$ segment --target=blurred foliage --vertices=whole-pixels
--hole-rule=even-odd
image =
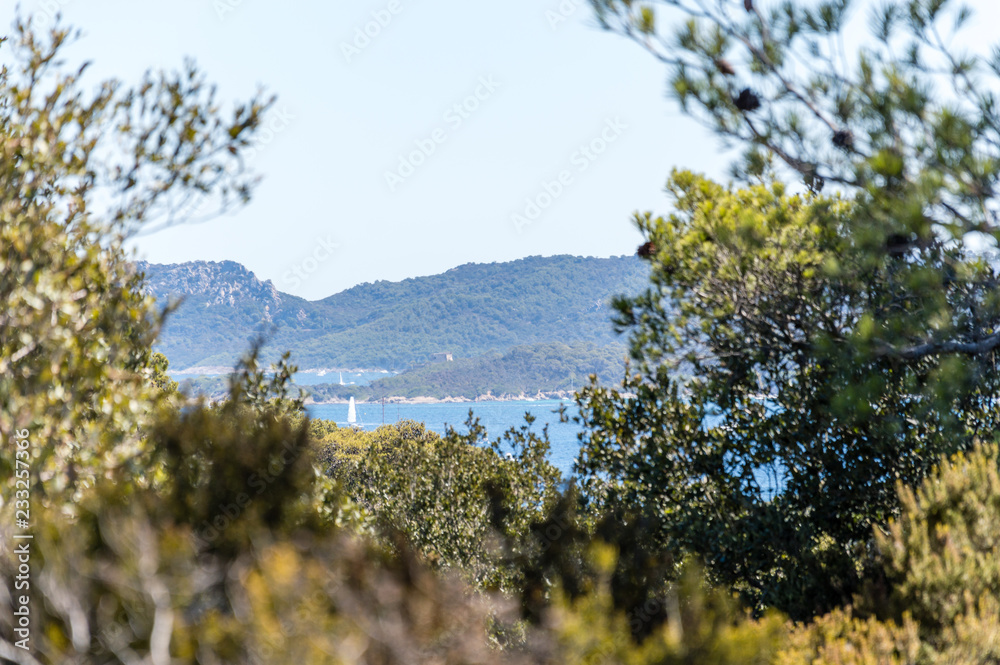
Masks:
[[[444,437],[427,431],[422,423],[403,421],[368,432],[332,427],[323,432],[321,457],[330,476],[341,483],[350,497],[370,514],[388,539],[400,532],[434,566],[461,570],[477,585],[487,589],[509,591],[520,587],[518,570],[505,564],[500,544],[503,539],[521,543],[528,537],[530,524],[542,520],[557,499],[560,472],[545,459],[550,446],[545,431],[540,436],[530,430],[531,416],[523,427],[512,429],[494,441],[487,441],[485,429],[470,415],[467,434],[450,429]]]
[[[627,663],[631,665],[687,665],[764,664],[771,663],[787,638],[786,621],[775,613],[758,620],[742,614],[734,600],[720,590],[708,588],[697,566],[687,565],[678,583],[663,596],[627,616],[616,607],[606,573],[612,569],[615,556],[614,549],[607,546],[596,546],[590,556],[605,572],[591,591],[571,602],[557,590],[553,610],[547,618],[546,627],[553,632],[563,663]],[[666,607],[667,620],[653,626],[646,637],[637,643],[633,638],[633,624],[657,609]]]
[[[941,247],[921,265],[926,279],[937,291],[923,294],[938,303],[935,318],[899,324],[900,312],[924,312],[925,300],[914,304],[905,282],[915,268],[888,254],[874,265],[851,231],[865,210],[838,198],[788,194],[778,182],[734,190],[684,172],[674,174],[669,184],[675,212],[665,218],[637,215],[637,223],[653,247],[651,285],[644,295],[617,300],[617,325],[630,333],[633,365],[619,390],[592,385],[578,395],[587,434],[578,467],[588,497],[599,506],[623,505],[662,521],[658,544],[668,551],[701,555],[716,580],[739,591],[754,607],[777,607],[802,620],[850,600],[873,561],[872,526],[884,523],[899,510],[895,483],[917,484],[942,454],[969,448],[978,434],[1000,427],[996,398],[1000,378],[993,353],[901,355],[887,351],[884,340],[914,334],[915,327],[979,338],[1000,329],[992,265],[957,246]]]
[[[365,544],[338,530],[321,508],[331,505],[331,488],[314,470],[306,422],[281,413],[279,404],[272,401],[260,411],[238,394],[222,405],[166,411],[149,431],[149,446],[140,458],[147,473],[138,479],[124,466],[115,467],[82,495],[75,519],[48,509],[38,516],[31,564],[41,571],[32,582],[32,653],[44,663],[78,663],[326,663],[497,662],[485,639],[488,616],[503,609],[472,598],[458,580],[445,579],[421,565],[403,542],[390,554],[383,548]],[[3,578],[13,578],[16,558],[4,556]],[[10,612],[3,613],[3,637],[11,635]],[[2,655],[19,658],[17,651],[9,649]]]
[[[839,610],[794,630],[787,648],[778,663],[824,665],[853,663],[976,664],[996,662],[1000,655],[1000,577],[997,572],[1000,559],[1000,460],[996,444],[976,446],[971,452],[954,455],[916,489],[900,485],[902,512],[885,531],[877,531],[879,548],[893,591],[888,597],[872,585],[856,599],[864,617],[850,610]]]
[[[898,665],[932,662],[921,658],[922,650],[917,625],[907,616],[901,626],[892,621],[881,622],[873,617],[863,619],[855,617],[850,609],[844,610],[838,609],[793,632],[786,650],[782,651],[778,662],[784,665],[860,665],[867,663]],[[984,661],[972,660],[945,661],[946,662],[971,664]]]
[[[304,404],[306,394],[299,388],[295,397],[291,396],[291,378],[299,368],[289,361],[290,355],[287,351],[278,361],[265,370],[259,363],[259,355],[265,340],[258,338],[237,365],[234,372],[228,376],[229,388],[226,394],[227,401],[242,401],[247,403],[259,417],[268,414],[273,418],[294,417],[300,420],[305,417]]]
[[[878,539],[895,595],[896,608],[903,608],[928,631],[938,633],[958,624],[960,616],[981,611],[995,617],[1000,596],[1000,471],[997,445],[978,447],[972,453],[956,455],[936,471],[933,481],[924,482],[918,489],[901,488],[902,513]],[[1000,640],[1000,623],[994,623],[993,640]]]
[[[0,45],[7,54],[0,75],[0,301],[0,436],[6,442],[15,430],[28,429],[32,441],[35,501],[57,501],[72,511],[74,492],[92,483],[106,468],[133,461],[141,445],[136,434],[158,402],[171,399],[163,358],[152,355],[149,347],[162,320],[152,301],[141,294],[141,275],[135,273],[123,246],[137,231],[171,221],[189,197],[212,191],[221,209],[247,201],[255,179],[239,168],[241,151],[250,143],[269,102],[258,97],[236,106],[227,120],[217,105],[215,94],[191,62],[180,72],[148,73],[132,88],[116,80],[83,83],[87,66],[67,71],[63,53],[75,37],[61,26],[43,35],[34,31],[29,20],[17,20],[12,35]],[[0,477],[14,473],[10,458],[0,455]]]
[[[169,362],[164,354],[157,352],[152,352],[150,359],[149,367],[150,373],[150,380],[153,387],[161,391],[169,393],[175,393],[178,389],[178,383],[170,378],[168,374]]]
[[[977,232],[998,238],[996,187],[1000,169],[1000,128],[998,103],[1000,55],[993,44],[975,45],[965,31],[976,17],[969,5],[955,0],[894,0],[864,5],[846,0],[756,2],[732,0],[592,0],[600,25],[634,40],[670,69],[670,91],[685,112],[716,133],[724,146],[743,148],[745,156],[734,165],[734,175],[751,180],[776,167],[796,175],[813,191],[821,191],[826,183],[850,194],[865,209],[865,233],[858,233],[874,251],[886,243],[915,245],[919,253],[936,244]]]
[[[631,331],[633,363],[620,391],[593,385],[579,395],[587,435],[578,480],[565,484],[547,460],[548,438],[526,424],[491,442],[471,414],[467,432],[439,436],[410,421],[364,433],[309,420],[289,382],[296,369],[286,354],[264,371],[260,342],[252,343],[219,402],[184,401],[166,375],[167,358],[150,350],[161,319],[122,247],[137,230],[177,222],[190,197],[208,193],[223,207],[246,200],[253,182],[237,165],[267,103],[253,100],[224,121],[198,71],[148,76],[135,90],[110,82],[89,97],[58,59],[70,33],[58,29],[43,37],[19,21],[11,66],[0,74],[0,294],[0,438],[30,441],[23,456],[0,455],[0,477],[13,477],[17,458],[31,466],[30,590],[12,587],[21,562],[12,547],[14,502],[4,493],[0,512],[0,606],[19,606],[18,592],[31,594],[31,652],[16,648],[14,616],[0,611],[0,658],[19,664],[418,663],[658,664],[681,663],[988,663],[1000,661],[1000,453],[996,442],[995,277],[990,262],[961,246],[916,235],[906,250],[874,252],[864,222],[882,233],[878,211],[948,188],[926,211],[970,204],[971,192],[955,184],[963,150],[993,129],[945,135],[940,113],[926,121],[944,154],[885,198],[869,188],[853,199],[790,195],[772,180],[735,192],[687,173],[674,175],[675,213],[667,218],[638,217],[652,271],[647,293],[617,300],[618,326]],[[652,40],[659,28],[653,5],[599,1],[605,21],[609,11],[636,12],[635,30]],[[838,28],[841,3],[804,14],[789,4],[785,13],[818,34]],[[945,2],[908,4],[910,31],[924,30]],[[879,168],[904,180],[892,154],[879,155]],[[740,93],[741,114],[762,100]],[[781,55],[762,32],[766,57]],[[794,624],[768,605],[788,609]],[[759,26],[765,18],[746,2]]]

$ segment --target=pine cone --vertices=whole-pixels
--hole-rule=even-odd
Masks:
[[[752,91],[748,88],[744,88],[734,100],[733,99],[735,105],[740,111],[747,112],[751,112],[760,108],[761,104],[759,97]]]
[[[832,139],[833,145],[845,151],[850,151],[853,147],[854,138],[852,132],[848,130],[839,130],[834,133]]]
[[[721,58],[714,61],[714,63],[718,71],[724,75],[729,76],[734,76],[736,72],[732,65],[724,59]]]

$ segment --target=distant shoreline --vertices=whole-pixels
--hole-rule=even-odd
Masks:
[[[490,393],[474,397],[460,396],[433,397],[427,396],[415,396],[409,397],[385,395],[384,400],[386,404],[417,405],[433,404],[466,403],[522,401],[526,402],[571,400],[576,392],[572,390],[560,390],[558,391],[539,391],[535,393],[504,394],[497,396]],[[226,376],[233,372],[232,368],[213,366],[200,366],[187,369],[167,372],[171,375]],[[350,399],[338,397],[316,401],[310,395],[303,403],[311,405],[348,404]],[[354,370],[326,369],[327,372],[335,371],[351,372],[390,373],[386,370],[376,369]],[[357,404],[382,404],[382,397],[371,397],[363,400],[355,398]],[[323,370],[317,369],[299,370],[299,373],[314,374]],[[302,387],[308,389],[310,385]]]
[[[167,373],[171,375],[194,375],[213,376],[217,375],[222,376],[229,375],[237,371],[231,366],[196,366],[191,368],[176,370],[170,369]],[[389,370],[378,368],[311,368],[309,369],[300,369],[295,373],[304,374],[314,374],[340,372],[356,374],[359,373],[380,373],[388,375],[393,373]]]
[[[501,402],[510,401],[555,401],[571,399],[575,391],[553,391],[551,392],[540,392],[533,395],[520,394],[515,396],[507,394],[498,396],[490,395],[482,395],[475,398],[463,397],[450,397],[439,398],[423,396],[410,397],[392,396],[385,396],[385,404],[398,404],[411,405],[457,403]],[[337,398],[319,401],[314,401],[311,397],[306,400],[305,405],[348,404],[350,399]],[[355,400],[359,404],[382,404],[382,398],[373,398],[361,401]]]

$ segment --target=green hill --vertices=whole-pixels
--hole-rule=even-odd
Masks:
[[[569,345],[558,342],[516,347],[504,353],[491,353],[471,358],[457,358],[452,362],[431,363],[363,386],[343,386],[335,384],[323,384],[306,387],[314,401],[342,400],[352,396],[359,401],[376,400],[382,397],[476,398],[480,397],[533,396],[540,392],[549,393],[576,390],[586,383],[590,374],[595,374],[605,382],[620,380],[624,369],[624,351],[616,346],[601,347],[585,342],[576,342]]]
[[[158,344],[175,370],[201,366],[231,366],[257,335],[270,333],[264,360],[275,358],[283,349],[292,351],[294,361],[302,368],[376,367],[399,370],[424,364],[437,352],[449,352],[466,359],[533,345],[582,343],[593,348],[607,347],[615,358],[622,355],[624,345],[611,328],[608,301],[613,294],[639,292],[647,283],[647,267],[635,257],[592,258],[557,256],[531,257],[507,263],[467,264],[434,276],[362,284],[319,301],[309,301],[277,291],[269,281],[262,282],[240,264],[203,262],[168,265],[138,264],[146,274],[149,291],[163,302],[182,295],[186,301],[169,317]]]

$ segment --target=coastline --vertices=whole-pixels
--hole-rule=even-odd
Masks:
[[[408,404],[412,405],[433,404],[458,403],[496,402],[513,401],[555,401],[572,399],[575,391],[553,391],[549,392],[540,392],[530,395],[522,393],[517,395],[507,394],[496,396],[490,394],[482,395],[472,398],[461,396],[457,397],[449,396],[441,398],[422,396],[409,397],[397,396],[385,396],[385,404]],[[310,397],[305,401],[305,405],[347,404],[350,399],[337,398],[319,401],[315,401]],[[373,398],[361,401],[355,400],[359,404],[382,404],[382,398]]]
[[[384,404],[416,405],[467,403],[522,401],[526,402],[549,401],[562,401],[573,400],[576,390],[557,390],[515,394],[507,393],[499,395],[488,393],[471,397],[461,395],[444,397],[388,395],[384,396]],[[173,371],[168,371],[168,375],[197,376],[219,376],[231,374],[234,368],[204,365]],[[297,373],[314,375],[320,372],[362,372],[392,374],[386,369],[346,369],[310,368],[300,369]],[[317,405],[348,404],[350,399],[337,397],[315,401],[311,395],[305,399],[305,405]],[[362,400],[355,398],[356,404],[381,404],[383,400],[379,397],[372,397]]]
[[[172,369],[168,370],[168,374],[190,375],[207,375],[211,376],[220,375],[229,375],[235,371],[233,366],[221,366],[204,365],[181,369]],[[377,373],[391,375],[391,371],[380,368],[310,368],[308,369],[299,369],[296,373],[305,374],[313,374],[341,372],[350,373]]]

